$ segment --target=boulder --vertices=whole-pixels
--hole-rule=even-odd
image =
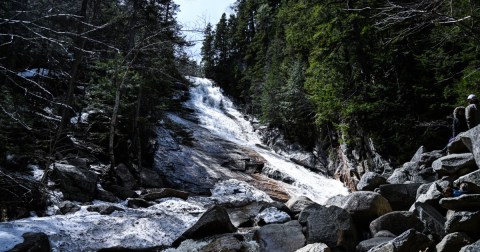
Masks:
[[[108,190],[114,194],[117,197],[123,200],[125,200],[128,198],[136,198],[140,196],[134,191],[117,185],[113,185],[109,187],[108,187],[107,191]]]
[[[445,231],[448,233],[459,232],[463,232],[475,239],[480,238],[480,234],[478,231],[478,227],[480,227],[480,211],[474,212],[459,211],[447,216],[447,220],[445,224]]]
[[[422,154],[418,163],[420,167],[422,165],[427,167],[431,166],[434,161],[444,156],[444,155],[441,150],[434,150],[434,151],[422,153]]]
[[[77,205],[72,202],[68,201],[63,201],[58,205],[60,212],[64,215],[71,213],[74,213],[80,210],[81,208],[81,207]]]
[[[430,185],[430,186],[426,192],[419,195],[416,196],[418,196],[416,200],[416,202],[427,203],[434,205],[438,205],[439,200],[443,197],[443,190],[439,183],[435,182]]]
[[[421,162],[422,155],[426,152],[426,150],[424,146],[419,147],[416,152],[411,159],[410,162],[419,163]]]
[[[149,202],[143,199],[139,198],[129,198],[127,201],[127,206],[130,208],[135,208],[133,209],[142,208],[146,208],[151,206],[152,204]]]
[[[357,190],[360,191],[372,191],[376,188],[377,188],[381,185],[386,184],[386,178],[374,172],[366,172],[361,178],[358,184],[357,185]]]
[[[94,205],[87,207],[87,211],[92,212],[97,212],[101,214],[102,215],[109,215],[115,211],[123,211],[125,210],[121,208],[113,205],[102,204],[104,205]]]
[[[477,185],[480,186],[480,169],[467,174],[462,176],[456,180],[454,181],[454,185],[457,186],[458,186],[463,182],[469,182]]]
[[[217,238],[210,242],[204,247],[199,250],[199,252],[211,252],[226,251],[224,252],[233,251],[231,252],[238,251],[243,251],[243,245],[242,241],[243,237],[235,235],[226,235],[228,236],[224,236]]]
[[[269,204],[264,202],[253,202],[245,206],[239,207],[230,207],[226,209],[232,223],[235,227],[250,227],[254,225],[255,218],[264,208],[269,206]]]
[[[476,252],[480,251],[480,240],[476,241],[475,243],[465,246],[461,248],[460,252]]]
[[[125,188],[130,189],[134,189],[137,187],[137,183],[135,178],[134,177],[131,173],[129,169],[125,164],[122,163],[114,167],[113,171],[116,178],[118,179],[119,185]]]
[[[345,197],[342,204],[338,206],[344,209],[350,213],[356,223],[362,225],[367,225],[374,219],[380,216],[392,211],[389,201],[379,194],[374,192],[361,191],[359,192],[354,192],[350,194]]]
[[[256,223],[261,226],[265,225],[266,224],[279,224],[287,222],[291,220],[290,216],[286,213],[277,209],[277,208],[273,207],[269,207],[260,212],[255,218],[255,223]]]
[[[314,204],[314,202],[307,197],[305,196],[300,196],[289,199],[285,204],[290,210],[292,212],[295,214],[298,214],[308,206]]]
[[[398,236],[396,235],[391,232],[387,230],[380,230],[382,231],[378,231],[374,236],[375,237],[389,237],[394,238]]]
[[[463,211],[471,211],[480,210],[480,194],[465,194],[458,197],[450,197],[444,198],[440,200],[440,206],[450,210]]]
[[[198,239],[214,235],[216,234],[231,233],[236,231],[236,229],[231,222],[228,215],[227,211],[223,208],[219,206],[214,206],[205,212],[195,224],[187,230],[178,238],[174,241],[172,245],[176,247],[183,241],[187,239]]]
[[[413,211],[419,218],[423,222],[426,229],[429,233],[433,234],[436,239],[439,239],[445,235],[445,222],[446,220],[444,216],[433,207],[426,203],[416,202],[413,206]]]
[[[386,243],[394,239],[394,237],[373,237],[375,238],[368,239],[361,242],[356,246],[356,252],[367,252],[371,249],[375,247]]]
[[[121,200],[117,197],[111,192],[107,191],[100,186],[98,186],[97,189],[96,199],[107,202],[117,203]]]
[[[466,174],[478,168],[477,167],[475,162],[474,155],[470,153],[465,153],[463,154],[453,154],[440,158],[436,160],[432,163],[432,167],[440,176],[447,175],[451,175],[455,174],[462,175]]]
[[[477,126],[459,135],[462,141],[468,149],[470,153],[471,153],[475,156],[474,157],[477,167],[480,167],[480,138],[478,137],[480,134],[480,127],[478,126]]]
[[[396,212],[391,212],[381,216],[376,219],[370,223],[370,230],[373,235],[382,230],[387,230],[391,232],[396,235],[399,235],[408,230],[412,228],[420,232],[422,232],[424,228],[424,224],[414,213],[407,211],[394,211]]]
[[[403,168],[396,168],[393,173],[387,180],[388,183],[393,184],[402,184],[408,181],[409,179],[407,174]]]
[[[423,184],[417,183],[413,183],[409,184],[395,184],[381,185],[377,191],[381,195],[388,200],[393,210],[398,211],[404,210],[408,210],[413,203],[414,203],[416,199],[417,189]]]
[[[332,249],[337,250],[353,251],[357,243],[357,232],[353,220],[347,211],[337,206],[322,206],[317,204],[313,204],[304,209],[300,214],[298,221],[305,227],[305,231],[307,243],[317,243],[319,242],[324,243]]]
[[[143,187],[150,188],[159,188],[164,187],[165,184],[162,177],[157,171],[150,169],[149,169],[143,168],[145,169],[141,169],[140,174],[139,172],[140,182]]]
[[[71,158],[67,158],[66,160],[68,163],[69,164],[74,166],[77,167],[88,170],[89,168],[90,170],[90,161],[88,158],[72,157]]]
[[[427,192],[432,184],[434,183],[432,182],[430,183],[426,183],[422,184],[418,187],[416,195],[416,199],[418,199],[419,196],[423,194],[427,193]]]
[[[303,247],[305,244],[305,237],[302,231],[302,227],[298,221],[292,221],[282,224],[272,224],[264,226],[254,232],[253,239],[260,245],[260,251],[271,252],[292,252]]]
[[[83,202],[87,202],[93,200],[96,193],[97,187],[97,175],[91,171],[81,168],[76,167],[72,165],[56,163],[53,166],[53,176],[54,180],[58,183],[63,194],[65,199]]]
[[[153,201],[158,199],[172,197],[179,198],[184,200],[188,200],[189,194],[190,193],[182,191],[168,188],[161,188],[163,189],[158,189],[150,191],[147,194],[140,196],[144,199],[149,201]]]
[[[369,250],[369,252],[397,252],[418,251],[425,251],[429,247],[431,242],[426,235],[416,231],[414,229],[410,229],[394,239],[386,243],[377,246]]]
[[[295,251],[296,252],[331,252],[331,250],[326,244],[320,243],[315,243],[313,244],[309,244]]]
[[[470,151],[463,141],[462,142],[461,135],[464,133],[460,133],[462,134],[457,135],[452,141],[448,143],[447,148],[448,153],[451,154],[455,154],[466,153],[470,152]]]
[[[436,246],[436,252],[441,252],[460,251],[461,248],[472,243],[473,241],[469,236],[464,233],[456,232],[455,233],[451,233],[446,235]]]
[[[45,233],[39,233],[27,232],[29,233],[24,233],[22,236],[24,239],[23,243],[18,244],[13,248],[8,251],[13,252],[50,252],[51,250],[50,243],[48,237]]]

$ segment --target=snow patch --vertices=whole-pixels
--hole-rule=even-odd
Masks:
[[[18,72],[17,75],[26,78],[31,78],[37,76],[37,75],[40,76],[44,77],[49,75],[50,70],[45,68],[34,68],[30,69],[27,69],[21,72]]]
[[[171,198],[145,209],[131,209],[118,204],[110,204],[121,208],[126,211],[116,211],[109,215],[101,215],[96,212],[90,212],[86,211],[87,206],[82,206],[81,210],[75,213],[67,215],[58,215],[47,217],[33,217],[0,224],[0,251],[7,251],[23,241],[22,234],[29,232],[42,232],[48,235],[53,251],[94,251],[102,248],[118,246],[132,249],[145,248],[170,244],[198,220],[200,214],[205,211],[204,207],[193,203]]]

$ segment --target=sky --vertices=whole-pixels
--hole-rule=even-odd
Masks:
[[[186,39],[189,41],[196,41],[196,45],[188,50],[187,51],[192,58],[199,62],[201,58],[200,54],[201,46],[201,41],[203,37],[202,31],[209,22],[214,26],[219,20],[222,14],[225,13],[228,15],[234,13],[230,8],[236,0],[175,0],[176,4],[180,5],[180,10],[177,14],[177,21],[183,26],[183,30],[196,30],[196,32],[185,31]]]

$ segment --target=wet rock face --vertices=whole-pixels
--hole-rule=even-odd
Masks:
[[[191,130],[192,138],[197,140],[191,141],[187,146],[178,141],[174,131],[163,129],[158,130],[158,137],[159,147],[155,157],[155,169],[160,172],[165,179],[166,184],[173,188],[183,190],[195,194],[204,195],[208,195],[216,182],[232,178],[246,180],[248,176],[245,171],[252,168],[247,165],[252,164],[259,165],[265,161],[261,156],[256,153],[213,135],[205,129],[190,121],[182,120],[182,124],[178,127],[187,127]]]

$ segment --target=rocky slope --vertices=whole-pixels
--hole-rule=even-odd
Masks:
[[[165,118],[158,130],[157,170],[141,169],[120,164],[110,171],[83,158],[71,158],[52,164],[47,199],[36,207],[41,209],[43,203],[48,206],[42,217],[31,217],[0,223],[0,251],[170,251],[359,251],[439,251],[480,251],[480,169],[480,126],[459,135],[448,147],[448,151],[426,151],[422,146],[408,163],[387,173],[390,167],[380,167],[384,161],[378,156],[372,155],[370,161],[364,162],[355,157],[358,152],[343,148],[335,160],[329,160],[319,152],[311,154],[299,151],[293,146],[282,148],[281,140],[272,138],[254,151],[210,133],[204,128],[195,126],[198,119],[190,115],[180,117],[173,115]],[[313,190],[309,184],[301,184],[298,178],[274,168],[261,150],[271,148],[283,156],[312,170],[335,167],[337,175],[352,178],[350,171],[363,167],[363,172],[355,174],[359,178],[346,181],[355,192],[336,196],[332,193],[313,199],[296,193],[292,188]],[[41,193],[28,188],[23,191],[26,198],[35,199]],[[28,179],[19,175],[3,176],[1,182]],[[35,181],[41,180],[44,171],[33,167]],[[317,180],[329,187],[336,186],[325,180]],[[104,181],[106,174],[114,179]]]

